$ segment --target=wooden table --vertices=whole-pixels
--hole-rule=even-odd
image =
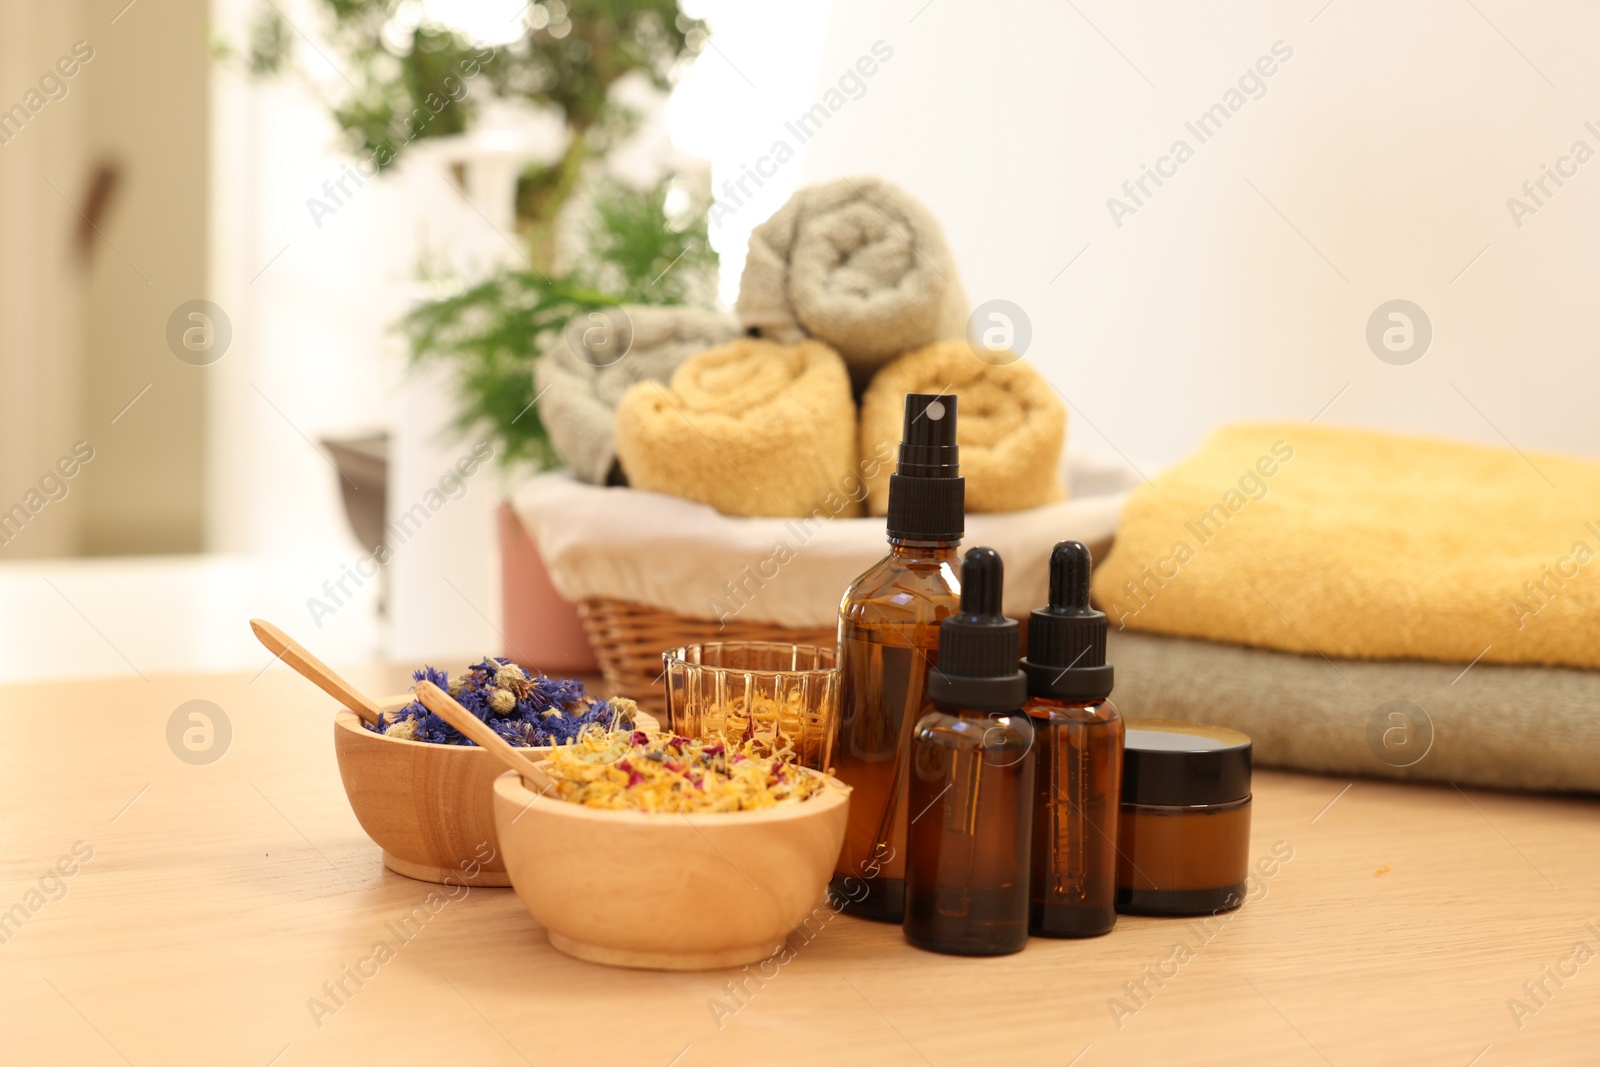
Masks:
[[[404,943],[393,926],[437,888],[387,872],[347,806],[334,760],[330,702],[280,665],[259,676],[193,676],[33,685],[0,690],[5,742],[0,752],[0,921],[0,994],[6,1007],[0,1061],[9,1063],[298,1065],[391,1062],[502,1064],[937,1064],[1468,1064],[1595,1063],[1600,1053],[1600,901],[1600,813],[1595,802],[1258,772],[1252,854],[1266,858],[1283,841],[1293,858],[1253,885],[1256,900],[1212,925],[1125,917],[1110,936],[1087,942],[1033,941],[1021,955],[961,961],[908,948],[896,928],[838,917],[763,984],[734,971],[669,975],[602,968],[558,955],[509,890],[481,889],[445,906]],[[208,766],[183,763],[167,745],[168,720],[181,704],[200,698],[222,707],[233,729],[226,755]],[[371,692],[399,691],[401,673],[377,667],[349,674]],[[384,940],[394,955],[358,987],[346,974]],[[72,877],[40,879],[59,862]]]

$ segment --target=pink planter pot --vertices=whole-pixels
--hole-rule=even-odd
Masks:
[[[505,654],[527,668],[554,674],[592,673],[598,670],[598,663],[584,631],[576,606],[562,598],[553,585],[538,550],[509,504],[502,504],[497,511],[501,560],[503,632],[509,646]]]

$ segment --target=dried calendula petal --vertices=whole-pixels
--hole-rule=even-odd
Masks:
[[[608,702],[612,710],[614,718],[614,725],[619,729],[626,725],[630,726],[636,721],[640,709],[637,703],[630,699],[614,695]]]
[[[704,733],[753,748],[754,752],[807,766],[820,766],[827,727],[821,708],[808,707],[800,690],[791,690],[781,699],[762,693],[738,696],[721,703],[716,703],[698,712]]]
[[[694,740],[666,733],[589,730],[570,745],[557,748],[540,766],[553,782],[553,794],[569,802],[597,808],[664,813],[720,812],[755,810],[799,803],[823,789],[822,779],[789,766],[753,741],[733,750],[723,741]]]

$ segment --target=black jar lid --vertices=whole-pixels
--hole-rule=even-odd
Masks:
[[[1226,804],[1247,798],[1250,794],[1252,742],[1248,736],[1236,730],[1212,725],[1159,718],[1130,718],[1126,720],[1121,798],[1123,803],[1182,806]]]

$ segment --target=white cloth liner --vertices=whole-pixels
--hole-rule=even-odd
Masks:
[[[841,596],[849,583],[886,553],[884,519],[737,518],[721,515],[710,507],[668,495],[582,484],[563,472],[537,476],[518,489],[511,503],[536,543],[557,590],[572,602],[600,598],[634,602],[690,617],[765,622],[791,628],[834,626]],[[1046,601],[1048,553],[1057,541],[1073,537],[1101,551],[1115,531],[1126,496],[1140,477],[1123,462],[1069,455],[1064,465],[1068,500],[1023,512],[967,515],[964,547],[986,545],[999,551],[1006,563],[1005,611],[1019,618]]]

